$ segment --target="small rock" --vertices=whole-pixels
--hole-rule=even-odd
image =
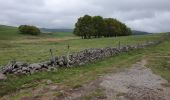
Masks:
[[[54,91],[58,89],[59,88],[56,84],[55,86],[52,86],[51,85],[50,90]]]
[[[0,81],[6,80],[7,78],[4,74],[0,73]]]
[[[63,66],[64,64],[61,60],[59,63],[60,66]]]
[[[48,85],[54,83],[50,80],[47,80],[47,83]]]
[[[27,71],[29,69],[27,67],[23,67],[22,69],[23,71]]]
[[[30,63],[29,68],[36,69],[41,69],[41,65],[39,64],[34,63],[36,64],[31,64]]]

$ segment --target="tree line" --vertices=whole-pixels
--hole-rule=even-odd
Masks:
[[[85,16],[78,18],[78,20],[76,24],[75,25],[74,32],[73,32],[75,35],[80,36],[84,39],[94,38],[109,37],[123,36],[127,36],[132,34],[131,29],[127,27],[124,23],[121,22],[116,19],[110,18],[104,18],[100,16],[93,16],[85,15]]]

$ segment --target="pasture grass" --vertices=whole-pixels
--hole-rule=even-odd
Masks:
[[[82,66],[66,69],[59,69],[58,71],[48,72],[42,72],[36,73],[32,75],[25,76],[8,75],[8,79],[6,81],[0,82],[0,96],[1,96],[29,88],[37,87],[40,85],[47,85],[45,80],[51,80],[55,84],[61,84],[69,88],[75,88],[98,78],[106,74],[107,73],[111,73],[119,71],[129,67],[134,63],[139,60],[145,55],[149,62],[148,67],[152,68],[154,73],[159,74],[170,82],[170,74],[169,65],[170,57],[169,59],[170,53],[170,39],[156,46],[152,46],[141,50],[126,52],[128,53],[122,53],[114,57],[108,58],[91,63]],[[26,61],[31,63],[34,62],[38,62],[48,60],[49,56],[49,49],[53,49],[55,55],[65,55],[67,51],[67,47],[68,43],[71,46],[70,51],[71,53],[76,52],[88,48],[99,48],[111,46],[113,47],[117,47],[120,40],[121,45],[134,44],[138,44],[143,43],[147,41],[151,41],[156,40],[160,38],[161,34],[153,35],[131,36],[125,37],[109,38],[91,39],[87,39],[83,40],[75,36],[70,33],[63,33],[45,34],[38,36],[32,36],[22,35],[18,34],[16,29],[14,28],[8,30],[1,28],[0,33],[0,65],[5,65],[9,60],[14,59],[21,61]],[[22,94],[21,92],[21,96],[26,94]]]
[[[56,84],[60,84],[64,85],[68,88],[73,88],[77,86],[91,81],[96,79],[100,76],[102,76],[108,73],[120,71],[120,70],[128,67],[132,64],[139,60],[142,56],[141,50],[138,51],[131,52],[125,53],[123,53],[117,56],[109,58],[107,58],[103,60],[95,61],[97,62],[87,64],[82,66],[66,69],[59,69],[58,71],[48,72],[39,72],[29,76],[21,76],[9,75],[7,80],[3,82],[0,82],[0,96],[17,91],[17,90],[31,88],[36,87],[39,85],[46,84],[46,81],[43,80],[50,80],[54,83]]]
[[[55,84],[61,84],[67,87],[68,88],[74,88],[82,85],[98,78],[108,73],[114,73],[129,67],[136,62],[142,59],[144,55],[147,60],[148,60],[148,64],[147,66],[152,69],[155,74],[158,74],[169,81],[170,81],[170,71],[168,66],[170,59],[169,57],[170,53],[170,46],[169,48],[170,43],[170,39],[168,39],[168,40],[158,45],[145,48],[140,50],[127,52],[126,53],[122,53],[116,56],[102,60],[99,60],[93,63],[90,63],[85,65],[67,69],[59,69],[58,71],[48,72],[42,72],[36,73],[30,76],[19,76],[9,75],[7,80],[3,82],[0,82],[0,95],[2,96],[6,94],[12,93],[16,91],[23,90],[30,88],[37,87],[41,85],[47,85],[45,80],[50,80]],[[17,96],[19,95],[24,96],[19,91]],[[159,56],[160,57],[162,58],[160,60]],[[29,91],[29,95],[31,95]]]
[[[148,63],[149,61],[148,67],[152,69],[154,73],[155,73],[162,76],[164,78],[170,83],[170,39],[168,39],[168,40],[164,42],[158,46],[152,47],[153,48],[148,48],[146,52],[147,54],[147,58],[149,59]]]
[[[79,51],[89,48],[93,48],[112,47],[117,47],[120,40],[121,45],[134,44],[139,44],[148,41],[158,40],[161,35],[159,34],[157,35],[151,35],[133,36],[121,37],[113,38],[109,38],[91,39],[87,39],[83,40],[78,37],[72,36],[74,37],[68,37],[66,36],[62,37],[52,36],[54,37],[48,36],[43,36],[35,37],[27,36],[23,36],[18,39],[4,40],[0,40],[0,65],[4,65],[8,63],[8,61],[15,59],[15,60],[19,61],[32,63],[45,61],[49,59],[50,58],[50,54],[49,50],[52,49],[55,56],[58,56],[67,54],[67,46],[69,43],[70,47],[70,53],[78,52]]]

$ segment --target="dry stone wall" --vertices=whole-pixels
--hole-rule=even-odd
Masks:
[[[35,63],[31,64],[19,62],[14,61],[10,62],[4,67],[0,69],[0,73],[5,74],[30,74],[41,71],[51,71],[56,70],[60,68],[64,68],[77,66],[86,64],[87,63],[93,62],[100,59],[104,59],[105,58],[114,56],[119,54],[123,52],[127,52],[131,50],[141,49],[147,46],[154,45],[161,43],[161,41],[156,41],[152,42],[148,42],[140,45],[132,45],[122,46],[118,48],[107,47],[105,48],[96,48],[86,49],[82,51],[66,56],[54,57],[52,58],[48,61],[39,63]]]

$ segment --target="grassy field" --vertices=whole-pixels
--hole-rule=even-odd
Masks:
[[[145,50],[147,56],[146,56],[148,59],[148,63],[149,61],[148,67],[150,67],[153,71],[155,73],[162,76],[163,77],[170,82],[170,39],[167,41],[166,41],[163,43],[157,46],[151,48],[147,48],[146,51]],[[169,85],[170,87],[170,84]]]
[[[44,87],[48,86],[47,80],[51,80],[52,84],[56,84],[64,86],[66,88],[74,88],[79,87],[83,84],[89,82],[98,78],[106,74],[107,73],[116,72],[129,67],[134,63],[144,57],[148,59],[149,62],[148,65],[156,74],[159,74],[165,78],[170,82],[170,70],[169,66],[170,56],[170,39],[156,46],[149,47],[142,50],[132,51],[127,53],[123,53],[117,56],[105,59],[106,60],[100,60],[93,63],[87,64],[83,66],[67,69],[61,69],[58,71],[50,72],[46,72],[36,73],[30,76],[19,76],[9,75],[7,80],[3,82],[0,82],[0,96],[18,91],[18,93],[13,98],[17,100],[25,95],[29,96],[33,95],[28,88],[35,88]],[[117,46],[119,41],[120,41],[122,45],[131,44],[136,44],[159,39],[161,35],[160,34],[156,35],[131,36],[126,37],[112,38],[91,39],[83,40],[68,33],[55,33],[51,35],[47,34],[36,37],[28,36],[24,36],[16,37],[17,33],[9,40],[5,35],[0,41],[0,64],[4,64],[8,61],[14,58],[18,60],[32,62],[42,61],[49,58],[49,49],[52,48],[56,55],[61,55],[66,53],[66,48],[67,44],[71,44],[71,52],[74,52],[82,50],[86,48],[95,48],[111,46]],[[94,77],[88,77],[92,75]],[[58,34],[63,34],[59,35]]]
[[[50,59],[49,58],[49,49],[52,49],[55,55],[65,55],[67,51],[67,45],[69,44],[71,48],[70,47],[70,52],[75,52],[88,48],[98,48],[111,46],[115,47],[118,46],[119,40],[121,43],[121,45],[132,44],[136,44],[154,40],[158,39],[161,35],[153,35],[133,36],[125,37],[113,38],[109,38],[93,39],[89,39],[83,40],[78,37],[75,36],[71,33],[59,33],[45,34],[38,36],[34,36],[22,35],[18,34],[17,29],[12,27],[13,28],[10,28],[8,27],[3,30],[0,30],[0,65],[4,65],[8,63],[8,61],[15,59],[18,61],[28,62],[32,63],[33,62],[39,62]],[[6,30],[4,34],[4,30],[7,29],[9,30],[7,32]]]
[[[62,69],[58,71],[50,72],[46,72],[36,73],[30,76],[8,76],[8,80],[4,82],[0,82],[0,86],[1,92],[0,90],[0,95],[2,95],[16,91],[17,90],[23,90],[19,92],[13,97],[17,99],[16,100],[21,97],[26,95],[29,96],[33,95],[31,92],[31,90],[27,90],[27,88],[34,88],[45,87],[49,85],[45,82],[48,80],[52,80],[53,84],[63,85],[66,88],[73,88],[78,87],[85,83],[89,82],[96,79],[101,76],[106,74],[107,73],[111,73],[116,72],[129,67],[134,63],[144,58],[146,58],[149,62],[147,66],[151,68],[157,74],[159,74],[170,82],[170,72],[169,67],[165,66],[170,60],[170,58],[168,58],[170,54],[170,46],[169,48],[170,43],[170,39],[161,44],[156,46],[152,46],[141,50],[133,51],[127,53],[123,53],[117,56],[105,59],[106,60],[100,60],[94,63],[89,64],[79,67],[72,68],[68,69]],[[163,59],[158,58],[163,56]],[[89,76],[93,76],[94,77],[89,77]]]
[[[19,34],[17,29],[16,27],[4,26],[0,25],[0,65],[4,65],[5,64],[9,61],[13,59],[19,60],[22,61],[27,61],[31,62],[36,61],[40,61],[48,59],[49,51],[49,49],[54,48],[54,46],[59,42],[65,41],[67,40],[78,39],[80,38],[75,36],[71,33],[66,33],[68,32],[63,33],[59,32],[60,33],[45,33],[38,36],[34,36],[24,35]],[[56,48],[61,46],[59,46],[55,47]],[[50,44],[51,42],[51,46]]]

